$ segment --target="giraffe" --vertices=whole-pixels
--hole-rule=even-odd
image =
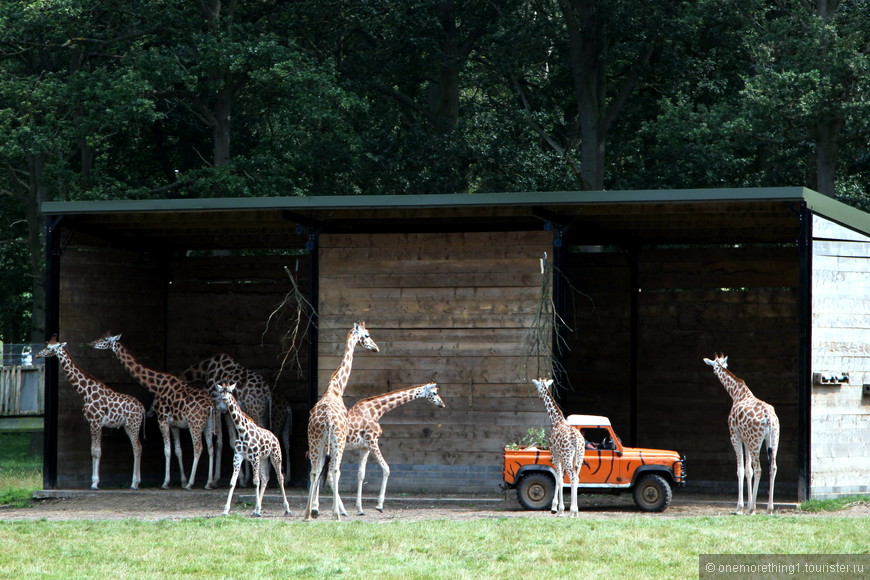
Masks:
[[[703,358],[706,364],[712,366],[714,372],[734,402],[728,417],[730,438],[736,454],[738,487],[738,501],[735,514],[744,513],[743,482],[745,476],[748,499],[745,513],[752,515],[755,510],[757,494],[761,476],[760,452],[763,444],[767,443],[766,451],[769,465],[769,492],[767,514],[773,514],[774,483],[777,470],[776,459],[780,431],[779,420],[772,406],[755,397],[744,381],[736,377],[728,368],[728,357],[718,353],[713,360]]]
[[[290,510],[285,491],[282,470],[282,462],[280,445],[276,436],[269,430],[259,426],[252,418],[242,411],[233,394],[237,384],[226,381],[221,381],[216,385],[215,392],[216,406],[219,411],[227,413],[234,423],[236,434],[234,445],[233,473],[231,477],[229,492],[223,514],[229,513],[232,498],[242,462],[247,459],[252,465],[256,502],[252,517],[260,517],[263,497],[269,480],[269,461],[275,469],[284,504],[284,515],[290,515]]]
[[[55,335],[35,357],[46,357],[54,356],[58,358],[70,383],[74,386],[83,399],[83,413],[90,426],[92,466],[92,478],[91,489],[98,490],[99,480],[99,468],[102,452],[102,427],[119,428],[123,427],[131,443],[134,461],[131,489],[138,489],[141,481],[141,462],[142,444],[139,436],[144,435],[143,431],[145,415],[144,405],[134,396],[116,392],[97,379],[82,370],[74,361],[66,349],[67,342],[58,342]]]
[[[390,469],[379,448],[379,439],[383,432],[379,419],[386,413],[399,406],[416,399],[424,398],[436,406],[444,409],[445,405],[439,394],[437,385],[434,381],[429,383],[410,387],[362,399],[352,406],[348,413],[348,430],[346,450],[362,450],[358,472],[356,505],[359,515],[365,515],[362,506],[362,491],[368,457],[372,454],[381,467],[383,473],[379,497],[376,509],[382,512]]]
[[[209,464],[206,489],[211,489],[216,485],[215,455],[213,435],[220,441],[220,429],[214,429],[218,424],[213,400],[204,390],[195,388],[172,374],[152,370],[140,364],[120,341],[121,335],[103,337],[91,343],[92,348],[111,350],[130,374],[147,390],[155,395],[154,407],[164,444],[165,476],[162,488],[167,490],[170,479],[171,442],[174,434],[175,451],[181,473],[182,486],[186,489],[192,489],[198,464],[202,451],[202,437],[205,437],[209,458]],[[180,438],[180,429],[189,429],[192,438],[194,455],[189,480],[185,477]]]
[[[585,441],[579,430],[568,424],[563,413],[556,403],[551,393],[550,389],[553,379],[533,379],[532,381],[543,401],[552,426],[549,438],[552,462],[556,470],[556,490],[551,508],[552,513],[560,515],[564,514],[564,471],[568,471],[571,487],[571,495],[570,516],[575,517],[579,514],[577,502],[577,488],[585,450]]]
[[[347,409],[342,398],[351,372],[354,349],[358,343],[367,349],[378,353],[379,348],[369,335],[364,322],[357,322],[348,333],[345,351],[341,364],[332,375],[324,394],[311,410],[308,427],[309,457],[311,464],[309,479],[309,496],[304,520],[308,522],[319,515],[319,488],[318,481],[327,457],[330,456],[328,479],[333,495],[333,511],[337,520],[341,520],[341,514],[345,512],[338,490],[341,462],[348,434]]]
[[[259,374],[238,363],[229,354],[221,353],[190,366],[179,375],[180,378],[192,384],[198,381],[204,381],[211,396],[215,396],[218,381],[232,382],[237,385],[234,394],[241,409],[252,418],[258,426],[269,428],[271,419],[272,394],[264,378]],[[236,432],[232,418],[228,415],[224,415],[231,446],[235,445]],[[216,472],[220,474],[220,451],[216,457]],[[250,480],[246,469],[242,478],[244,485]],[[219,428],[218,422],[215,428]]]

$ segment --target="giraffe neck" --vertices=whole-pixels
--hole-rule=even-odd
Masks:
[[[86,386],[88,375],[75,364],[68,352],[64,348],[60,348],[56,352],[62,367],[70,383],[74,385],[78,393],[84,397],[89,394],[89,390]]]
[[[342,397],[346,388],[352,367],[353,356],[354,350],[357,340],[355,333],[352,329],[348,334],[345,352],[340,366],[333,374],[328,387],[326,394],[336,397]]]
[[[255,423],[250,417],[241,410],[235,397],[231,396],[226,399],[227,410],[236,426],[243,429],[248,430],[248,423]]]
[[[158,387],[159,383],[155,380],[157,373],[138,362],[135,358],[119,340],[113,343],[112,349],[116,356],[129,373],[143,386],[150,392],[158,394],[163,390]]]
[[[753,396],[745,382],[739,379],[732,373],[720,365],[715,365],[714,371],[725,389],[734,401],[736,401]]]
[[[366,408],[373,419],[377,420],[386,413],[400,406],[425,395],[425,388],[418,386],[399,390],[384,394],[360,400],[354,406],[360,408]]]
[[[538,389],[540,395],[544,402],[547,414],[553,426],[561,422],[565,421],[564,415],[563,413],[556,403],[551,394],[546,387]]]

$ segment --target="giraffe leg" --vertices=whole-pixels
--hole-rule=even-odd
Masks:
[[[170,481],[170,467],[172,451],[171,447],[171,433],[168,424],[165,420],[159,420],[159,426],[164,445],[165,469],[165,474],[164,481],[162,485],[162,489],[168,489]]]
[[[270,462],[261,457],[259,458],[260,484],[260,490],[259,501],[262,509],[262,503],[270,478]]]
[[[564,479],[563,466],[561,456],[556,446],[551,444],[551,453],[552,463],[556,471],[556,482],[555,491],[551,508],[551,513],[561,515],[564,508],[563,489],[563,477]]]
[[[219,455],[216,451],[216,446],[222,450],[221,430],[220,421],[210,419],[205,426],[205,437],[209,461],[205,489],[214,489],[217,485],[217,480],[219,476],[220,466],[219,468],[220,459]]]
[[[309,521],[319,516],[319,477],[325,461],[325,454],[323,448],[309,453],[311,464],[311,470],[309,476],[309,491],[308,504],[306,510],[306,515],[303,521]]]
[[[242,455],[236,452],[233,459],[233,472],[230,481],[230,486],[226,503],[223,511],[223,515],[228,515],[230,510],[231,502],[234,491],[243,459]]]
[[[92,475],[92,480],[91,489],[98,490],[99,480],[99,469],[101,454],[101,445],[102,427],[96,420],[90,424],[91,436]]]
[[[202,430],[191,426],[190,431],[193,442],[193,460],[189,479],[184,489],[192,489],[198,465],[203,449],[202,440],[203,434]],[[213,469],[213,445],[209,440],[209,470]]]
[[[761,477],[761,472],[760,453],[761,445],[757,449],[747,450],[747,480],[751,482],[751,494],[749,498],[749,504],[747,512],[753,515],[756,507],[757,495]]]
[[[284,515],[290,515],[291,512],[285,491],[284,480],[284,476],[282,472],[282,457],[280,447],[280,445],[278,445],[271,458],[272,465],[275,470],[279,487],[281,492],[284,505]]]
[[[261,473],[259,455],[254,455],[251,460],[251,468],[253,480],[253,484],[255,493],[255,507],[251,517],[261,517]]]
[[[333,512],[337,521],[341,521],[341,515],[348,516],[340,496],[339,490],[340,468],[345,444],[345,440],[336,440],[334,447],[335,452],[331,455],[329,473],[330,471],[330,483],[333,494]]]
[[[370,449],[364,448],[361,450],[360,461],[358,470],[357,485],[357,496],[356,503],[358,515],[365,515],[362,505],[362,492],[366,469],[367,460],[370,453]]]
[[[563,488],[564,490],[563,479],[563,470],[561,464],[557,464],[556,467],[556,487],[552,505],[551,506],[551,513],[561,515],[564,509]]]
[[[189,489],[188,482],[185,472],[183,462],[182,450],[180,438],[180,429],[174,427],[170,429],[172,435],[173,445],[181,474],[181,482],[183,488]]]
[[[383,512],[387,483],[390,473],[390,469],[381,452],[380,451],[377,441],[375,440],[372,452],[376,460],[382,468],[382,479],[378,502],[376,509],[381,512]]]
[[[209,479],[205,489],[212,489],[216,487],[221,476],[221,461],[223,446],[223,442],[222,429],[219,421],[216,417],[211,420],[212,426],[211,434],[207,434],[207,441],[213,441],[213,445],[211,451],[214,461],[210,462]],[[230,445],[231,450],[236,448],[232,445]]]
[[[774,510],[774,487],[777,470],[776,458],[778,447],[778,441],[779,435],[777,431],[771,435],[771,440],[766,447],[768,455],[769,477],[769,488],[767,514],[773,514]]]
[[[138,489],[141,478],[141,461],[142,445],[139,439],[139,434],[142,422],[142,417],[137,418],[139,419],[126,422],[124,428],[130,440],[133,452],[134,462],[131,489]]]
[[[576,517],[579,515],[578,502],[578,489],[580,469],[582,465],[583,458],[582,447],[581,450],[575,450],[573,456],[573,460],[570,467],[570,471],[569,475],[571,483],[571,498],[570,513],[571,517]]]
[[[738,501],[735,514],[742,514],[744,505],[743,496],[745,468],[744,467],[743,444],[739,439],[732,437],[732,444],[733,444],[736,456],[737,468],[738,494]]]

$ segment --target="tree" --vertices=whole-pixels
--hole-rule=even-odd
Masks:
[[[44,339],[43,251],[41,203],[50,199],[63,199],[117,188],[117,183],[103,171],[108,159],[100,156],[108,144],[126,129],[135,130],[136,124],[154,113],[147,96],[147,85],[124,64],[124,51],[147,28],[137,15],[147,19],[148,10],[117,11],[113,6],[90,6],[84,2],[69,2],[52,10],[37,2],[7,2],[0,7],[0,69],[4,80],[0,84],[0,129],[5,137],[0,142],[0,158],[4,171],[0,176],[0,193],[17,201],[27,225],[27,251],[33,290],[33,342]]]
[[[865,155],[870,122],[870,4],[861,0],[820,0],[811,3],[804,0],[779,0],[756,3],[752,25],[747,31],[747,44],[751,51],[753,69],[746,75],[746,86],[743,92],[757,135],[769,144],[770,162],[793,167],[797,164],[803,169],[802,183],[828,195],[836,195],[837,175],[845,173],[844,153],[855,152],[855,146]]]

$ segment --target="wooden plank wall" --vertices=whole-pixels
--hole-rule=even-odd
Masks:
[[[863,395],[863,385],[870,383],[870,271],[870,238],[846,229],[815,215],[813,226],[813,303],[814,321],[812,341],[812,368],[814,377],[818,375],[849,376],[849,381],[842,384],[826,384],[816,380],[812,386],[811,453],[811,476],[810,497],[819,499],[870,492],[870,395]]]
[[[305,482],[305,427],[307,419],[307,388],[309,373],[308,365],[310,348],[305,330],[307,318],[301,322],[303,329],[295,348],[291,348],[287,335],[297,322],[297,301],[292,301],[281,307],[284,300],[294,289],[286,271],[293,273],[299,289],[307,295],[310,287],[310,257],[306,255],[283,255],[267,254],[245,255],[217,255],[175,257],[172,261],[168,300],[168,369],[178,372],[199,361],[220,353],[227,353],[240,364],[261,374],[273,387],[273,391],[290,402],[294,416],[294,427],[291,442],[291,478],[296,482]],[[225,436],[222,475],[225,479],[231,471],[232,454]]]
[[[116,390],[135,395],[148,407],[153,397],[135,382],[108,351],[95,351],[85,345],[109,330],[123,335],[122,341],[143,364],[156,370],[178,373],[191,364],[220,352],[231,354],[237,361],[261,373],[271,382],[280,366],[285,346],[284,335],[295,321],[295,309],[280,311],[266,328],[270,316],[292,287],[285,266],[297,275],[299,287],[307,294],[309,289],[310,258],[306,255],[225,255],[169,256],[122,249],[77,235],[78,245],[68,247],[61,261],[61,340],[68,340],[71,354],[84,369]],[[62,487],[88,487],[90,483],[90,453],[89,432],[81,411],[81,399],[61,373],[59,397],[59,444],[58,485]],[[275,390],[289,400],[294,407],[293,476],[300,481],[305,480],[305,423],[307,419],[307,395],[309,346],[304,335],[296,359],[303,365],[289,367],[277,383]],[[102,479],[107,487],[129,485],[132,463],[129,441],[122,430],[104,429]],[[163,482],[163,446],[156,422],[152,417],[146,421],[146,439],[142,466],[143,486]],[[225,482],[231,470],[231,451],[225,436],[222,474]],[[190,465],[192,457],[189,433],[182,436],[186,470]],[[197,487],[205,484],[205,456],[197,472]],[[179,486],[177,462],[172,458],[172,486]]]
[[[520,432],[546,421],[541,403],[528,384],[519,379],[523,336],[536,312],[541,292],[540,258],[551,249],[551,237],[546,231],[448,234],[322,235],[320,242],[320,330],[318,381],[321,394],[342,358],[347,333],[355,321],[363,319],[381,352],[356,351],[345,399],[349,408],[357,399],[432,380],[439,382],[447,409],[438,409],[418,400],[389,413],[381,420],[385,432],[381,448],[393,471],[389,485],[394,491],[405,487],[419,489],[421,478],[402,478],[401,471],[423,466],[458,471],[474,466],[486,466],[485,473],[468,475],[467,485],[486,489],[498,485],[503,445]],[[455,474],[433,474],[426,489],[459,489],[460,481]],[[371,474],[378,478],[380,470],[374,467]],[[352,484],[354,477],[344,477],[344,482]]]
[[[782,423],[777,480],[794,489],[797,476],[797,252],[794,247],[752,246],[703,248],[689,247],[640,250],[638,261],[638,418],[638,431],[632,435],[630,419],[630,271],[628,254],[615,249],[569,253],[566,270],[575,290],[571,300],[568,371],[572,381],[565,399],[567,412],[609,415],[626,443],[635,435],[638,445],[678,450],[688,456],[690,479],[698,485],[736,481],[736,467],[726,423],[732,401],[703,359],[720,351],[730,355],[731,370],[746,381],[755,394],[775,406]]]
[[[67,247],[61,260],[59,340],[68,342],[67,349],[77,364],[86,372],[103,381],[114,390],[134,395],[147,404],[150,400],[147,393],[133,381],[110,352],[93,350],[86,345],[109,331],[120,333],[136,352],[159,360],[165,335],[164,316],[165,299],[164,284],[165,270],[160,259],[153,255],[109,246],[96,240],[90,240],[76,233],[75,244]],[[88,488],[91,482],[90,430],[82,414],[82,400],[59,368],[58,417],[58,487],[63,488]],[[102,445],[101,487],[129,486],[132,473],[132,453],[129,441],[123,430],[104,429]],[[142,474],[153,480],[159,467],[159,481],[162,481],[162,450],[159,433],[155,427],[147,431],[146,459],[143,459]]]

